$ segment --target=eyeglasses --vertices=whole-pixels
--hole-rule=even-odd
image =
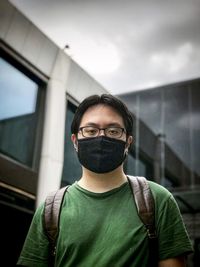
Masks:
[[[99,136],[101,130],[102,131],[103,129],[105,136],[112,138],[121,138],[121,137],[125,131],[125,129],[124,128],[116,127],[101,128],[90,126],[84,126],[86,127],[81,127],[80,126],[79,131],[81,131],[83,137],[88,137],[86,138],[95,137]]]

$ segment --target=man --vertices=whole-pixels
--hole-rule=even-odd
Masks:
[[[100,96],[95,95],[85,99],[77,109],[71,126],[72,140],[82,168],[82,177],[68,189],[63,202],[60,220],[60,230],[57,242],[57,249],[55,266],[60,267],[143,267],[147,266],[149,253],[148,240],[145,227],[138,216],[137,211],[126,175],[123,170],[123,163],[133,140],[132,131],[133,122],[131,114],[123,103],[113,96],[104,94]],[[158,236],[158,267],[185,267],[185,256],[193,250],[176,203],[170,192],[157,184],[149,182],[155,201],[155,209],[156,228]],[[41,267],[48,266],[48,241],[42,225],[43,215],[43,204],[36,212],[23,248],[18,264],[24,266]]]

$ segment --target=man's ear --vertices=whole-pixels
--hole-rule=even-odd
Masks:
[[[78,151],[77,138],[78,137],[74,134],[71,135],[71,140],[73,143],[75,150]]]
[[[133,136],[128,136],[126,144],[126,147],[128,150],[133,142]]]

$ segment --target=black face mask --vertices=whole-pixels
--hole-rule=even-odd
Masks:
[[[121,165],[125,158],[125,150],[126,142],[125,142],[121,140],[111,138],[104,136],[99,136],[99,137],[79,139],[78,142],[78,157],[81,164],[86,168],[96,173],[106,173],[111,171],[115,169]]]

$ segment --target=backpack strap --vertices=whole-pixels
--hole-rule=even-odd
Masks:
[[[138,214],[141,220],[145,226],[147,230],[147,232],[149,243],[149,257],[148,266],[152,267],[153,266],[157,266],[158,264],[158,246],[156,230],[155,225],[155,205],[153,196],[147,180],[145,177],[129,176],[128,175],[128,180],[133,193],[134,198],[138,212]]]
[[[50,250],[49,257],[49,265],[47,266],[54,266],[54,263],[56,251],[56,241],[58,236],[59,228],[60,208],[62,205],[65,193],[67,190],[69,186],[67,186],[55,191],[50,193],[46,198],[44,206],[43,221],[43,227],[45,231],[49,241],[49,252]]]
[[[137,206],[138,214],[143,223],[147,229],[147,233],[149,238],[155,238],[156,236],[155,223],[155,217],[154,212],[155,208],[154,199],[148,183],[148,182],[145,177],[138,177],[128,176],[129,183],[131,186],[136,205]]]

